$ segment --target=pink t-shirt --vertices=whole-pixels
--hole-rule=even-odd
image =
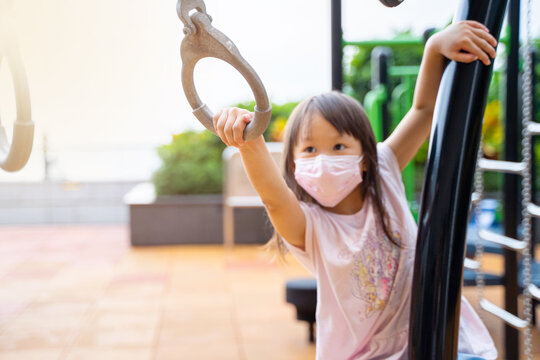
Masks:
[[[315,204],[300,202],[306,218],[305,252],[286,242],[287,247],[296,257],[318,280],[317,327],[317,359],[326,360],[408,359],[407,353],[411,290],[414,262],[417,227],[408,206],[398,164],[392,151],[384,142],[377,145],[381,184],[385,207],[390,218],[394,238],[402,245],[402,250],[385,240],[372,201],[366,201],[360,211],[351,215],[341,215],[329,212]],[[481,356],[488,359],[496,359],[497,353],[489,333],[469,303],[462,297],[459,342],[459,352]]]

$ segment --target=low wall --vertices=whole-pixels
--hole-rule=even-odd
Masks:
[[[156,197],[152,183],[142,183],[133,188],[124,198],[125,203],[130,207],[130,232],[131,244],[140,246],[157,245],[200,244],[223,244],[223,203],[221,195],[181,195]],[[234,209],[235,244],[265,244],[272,235],[272,229],[264,208],[246,208]]]
[[[40,182],[38,183],[0,183],[0,225],[63,224],[127,224],[129,217],[128,207],[123,203],[123,196],[139,182]]]

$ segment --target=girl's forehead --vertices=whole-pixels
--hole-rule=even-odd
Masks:
[[[307,146],[324,147],[333,146],[337,143],[347,144],[354,148],[358,147],[361,152],[363,148],[361,141],[355,136],[346,132],[341,132],[322,116],[314,116],[310,118],[305,118],[303,122],[298,129],[297,136],[293,149],[293,151],[300,151]]]
[[[298,140],[312,140],[315,138],[321,137],[325,138],[329,136],[336,136],[341,135],[337,129],[327,120],[321,115],[317,112],[315,112],[306,116],[306,117],[300,126],[298,134]]]
[[[309,142],[324,142],[329,141],[329,142],[341,140],[347,140],[351,141],[353,140],[360,141],[352,135],[345,132],[341,132],[333,126],[330,122],[320,116],[319,118],[313,118],[303,123],[299,129],[296,142],[298,143]]]

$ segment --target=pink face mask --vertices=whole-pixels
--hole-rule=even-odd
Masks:
[[[337,156],[320,155],[310,158],[301,158],[295,160],[295,179],[302,188],[322,205],[326,207],[334,207],[339,203],[357,187],[362,181],[362,176],[359,164],[364,156],[352,155],[343,155]]]

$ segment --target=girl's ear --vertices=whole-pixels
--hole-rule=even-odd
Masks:
[[[293,157],[292,155],[289,161],[289,166],[293,174],[295,170],[294,154]]]
[[[361,164],[361,170],[364,174],[365,173],[369,171],[369,165],[366,161],[362,161]]]

